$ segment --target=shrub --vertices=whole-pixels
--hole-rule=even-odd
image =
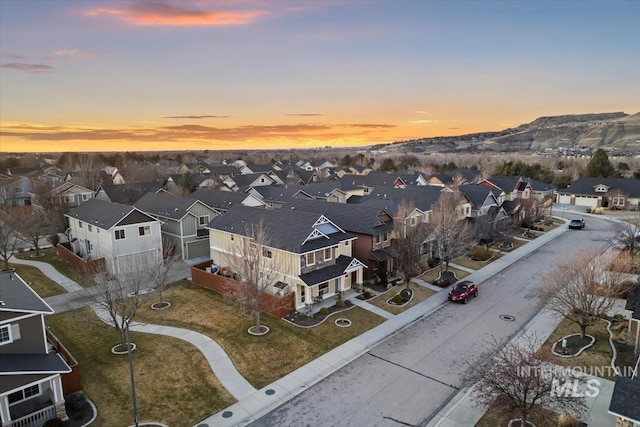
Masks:
[[[323,316],[327,316],[330,312],[328,308],[326,307],[324,307],[320,309],[318,313]]]
[[[401,295],[399,293],[395,295],[394,296],[392,299],[393,303],[397,304],[401,304],[403,303],[403,299]]]
[[[629,325],[628,326],[628,321],[620,321],[616,323],[611,327],[611,330],[617,333],[620,333],[627,330]]]
[[[345,303],[344,300],[337,300],[335,306],[338,308],[343,308],[345,307]]]
[[[363,293],[364,298],[367,299],[371,298],[372,295],[370,291],[369,290],[365,290]]]
[[[546,217],[544,220],[544,225],[549,226],[553,225],[553,219],[550,217]]]
[[[51,419],[45,422],[46,423],[42,426],[45,427],[61,427],[63,426],[63,422],[61,419],[55,418],[57,419]]]
[[[581,423],[574,415],[570,414],[564,413],[558,416],[558,426],[561,427],[577,427],[581,426]]]
[[[485,249],[487,248],[479,247],[473,247],[470,255],[472,259],[476,260],[485,261],[491,258],[492,255],[490,250]]]

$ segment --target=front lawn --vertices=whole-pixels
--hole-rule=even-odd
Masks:
[[[478,270],[488,265],[492,262],[500,258],[502,255],[498,252],[492,249],[489,250],[492,252],[492,258],[485,261],[478,261],[471,259],[469,255],[456,259],[454,263],[461,266],[475,270]]]
[[[31,266],[19,264],[10,264],[10,268],[15,268],[16,273],[42,298],[48,297],[65,293],[66,290],[58,284],[46,276],[38,269]]]
[[[414,290],[413,298],[406,304],[401,306],[388,304],[387,301],[406,287],[405,285],[398,285],[383,293],[367,301],[367,302],[394,314],[398,314],[410,308],[431,296],[437,293],[437,291],[418,285],[411,283],[410,288]]]
[[[164,299],[172,304],[170,308],[162,310],[152,310],[149,303],[139,310],[135,320],[142,322],[167,325],[194,330],[212,338],[223,347],[241,374],[256,388],[260,388],[280,378],[339,345],[382,323],[384,319],[357,306],[339,315],[351,320],[352,326],[345,329],[335,326],[333,316],[320,325],[309,329],[297,327],[283,320],[263,315],[260,320],[271,329],[265,336],[251,336],[247,331],[253,324],[253,317],[243,311],[234,303],[213,292],[195,285],[188,281],[183,280],[172,284],[164,294]]]
[[[140,421],[158,421],[171,426],[190,426],[236,402],[214,376],[205,358],[197,348],[179,339],[150,334],[131,332],[131,340],[137,344],[133,357],[137,402]],[[94,426],[125,426],[133,424],[130,375],[127,355],[113,355],[110,349],[120,341],[114,329],[101,322],[88,307],[72,311],[48,316],[46,322],[53,332],[70,351],[80,364],[83,392],[97,406],[98,416]]]
[[[609,342],[609,333],[607,330],[607,322],[602,320],[592,327],[587,328],[587,334],[597,338],[594,345],[584,350],[582,354],[576,357],[567,358],[554,355],[551,349],[554,343],[564,337],[572,334],[580,332],[579,326],[565,318],[559,324],[552,334],[537,352],[538,356],[555,364],[568,367],[588,367],[597,368],[605,372],[603,378],[611,380],[615,380],[615,375],[608,375],[614,373],[605,367],[610,366],[613,354]],[[598,373],[596,369],[592,373]]]
[[[418,278],[424,281],[429,283],[433,283],[439,276],[440,272],[440,265],[424,273],[420,276]],[[470,273],[450,266],[448,270],[454,273],[459,280],[469,275]]]
[[[510,420],[519,417],[516,415],[500,410],[499,404],[494,403],[485,413],[481,419],[475,424],[475,427],[488,427],[507,426]],[[529,420],[535,423],[536,427],[557,427],[559,415],[553,412],[539,406],[535,406],[529,416]]]
[[[14,254],[17,258],[25,260],[42,262],[50,264],[60,273],[84,287],[88,286],[92,286],[90,279],[84,275],[67,262],[58,257],[55,247],[39,251],[45,255],[42,257],[36,258],[32,258],[29,256],[35,252],[27,252],[18,254]]]

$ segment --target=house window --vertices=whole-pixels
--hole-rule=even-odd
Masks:
[[[89,225],[89,223],[87,228],[88,232],[92,232],[92,225]]]
[[[325,248],[324,251],[324,259],[325,261],[333,259],[332,258],[332,248]]]
[[[381,242],[381,235],[375,235],[375,243],[378,244]]]
[[[91,195],[89,194],[82,194],[82,200],[85,201],[89,200],[91,197]]]
[[[315,263],[315,253],[313,252],[306,254],[306,265],[309,266],[314,265]]]
[[[8,325],[0,327],[0,345],[2,345],[10,343],[13,341],[11,336],[10,329],[10,325]]]
[[[119,229],[121,230],[115,230],[115,238],[116,240],[120,240],[125,239],[125,230],[123,229]]]
[[[8,401],[9,405],[15,404],[40,394],[40,385],[36,384],[17,391],[8,395]]]
[[[415,226],[417,222],[417,218],[415,217],[411,217],[410,221],[410,225],[413,226]]]
[[[324,295],[328,293],[329,287],[329,283],[327,282],[320,284],[318,288],[319,291],[319,295]]]
[[[201,226],[205,226],[210,222],[209,215],[204,215],[206,216],[200,216],[199,219],[199,225]]]
[[[383,233],[383,241],[386,242],[390,239],[389,238],[388,232],[384,232],[386,233]]]
[[[150,226],[140,226],[142,227],[138,227],[139,232],[139,236],[146,236],[151,234]],[[123,229],[122,231],[124,231]]]
[[[79,220],[78,222],[78,226],[79,228],[83,228],[83,222]]]
[[[613,205],[616,206],[624,206],[625,204],[625,198],[623,197],[613,197]]]
[[[73,203],[75,200],[75,196],[73,195],[65,195],[64,197],[64,201],[67,203]]]
[[[272,258],[272,254],[271,250],[267,249],[269,248],[262,248],[262,253],[263,257],[268,258]]]
[[[595,189],[596,192],[606,192],[607,190],[608,189],[604,186],[597,186]]]

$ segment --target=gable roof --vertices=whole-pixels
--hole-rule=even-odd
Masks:
[[[159,221],[134,207],[92,198],[70,211],[65,216],[78,219],[103,229],[108,230],[117,225],[123,223],[130,224],[150,222],[157,222]]]
[[[396,185],[399,179],[408,186],[412,186],[417,185],[417,181],[422,175],[418,173],[390,173],[375,171],[365,175],[344,175],[339,182],[350,183],[355,186],[375,188],[379,187],[394,188]]]
[[[329,218],[342,229],[349,232],[371,235],[379,234],[393,230],[393,218],[385,209],[357,204],[334,203],[325,201],[315,200],[311,200],[293,199],[284,204],[281,209],[294,209],[323,215]]]
[[[299,275],[300,279],[308,286],[318,285],[339,277],[347,273],[349,269],[356,265],[365,267],[360,261],[353,257],[349,257],[341,254],[336,260],[336,263],[323,268]]]
[[[637,376],[632,379],[624,377],[617,377],[613,391],[609,408],[609,412],[614,414],[636,422],[640,422],[640,398],[640,376]]]
[[[594,195],[602,195],[602,192],[595,192],[595,187],[599,185],[605,185],[611,189],[620,190],[629,197],[637,198],[640,197],[640,180],[621,178],[590,178],[581,178],[571,183],[569,187],[559,190],[560,193]]]
[[[101,190],[106,194],[110,201],[123,204],[132,203],[140,199],[144,194],[152,192],[157,192],[164,187],[158,182],[142,182],[140,183],[131,183],[115,185],[111,184],[104,184],[99,186],[97,192]]]
[[[315,198],[325,198],[329,196],[332,191],[337,189],[346,192],[352,190],[357,190],[360,188],[348,182],[336,181],[328,181],[326,182],[318,182],[305,185],[288,185],[288,188],[300,190]]]
[[[481,182],[497,188],[505,192],[510,193],[516,190],[519,191],[523,191],[526,186],[526,182],[519,176],[498,176],[496,177],[491,177],[486,179]]]
[[[198,200],[193,198],[173,196],[167,193],[147,193],[138,201],[133,205],[144,212],[162,217],[176,220],[180,220],[190,213],[190,209],[197,203],[203,203]]]
[[[458,187],[459,191],[463,194],[467,196],[471,203],[474,209],[478,209],[482,207],[486,199],[490,194],[493,195],[492,189],[486,186],[478,184],[466,184]]]
[[[4,273],[0,275],[0,312],[22,312],[33,313],[50,314],[54,312],[52,308],[28,285],[24,281],[17,273]]]
[[[266,201],[286,202],[295,197],[304,197],[309,199],[313,197],[306,192],[306,186],[290,186],[274,185],[272,186],[261,186],[251,187],[246,191],[252,190],[257,193]]]
[[[235,205],[241,205],[244,200],[247,199],[248,195],[242,192],[237,192],[206,188],[200,188],[186,197],[199,200],[209,207],[216,209],[226,210]]]
[[[346,233],[329,220],[318,214],[294,210],[288,210],[278,209],[274,210],[239,206],[233,206],[224,214],[214,218],[207,227],[213,229],[244,236],[250,236],[252,228],[262,223],[270,241],[268,246],[296,253],[303,253],[334,245],[346,240],[350,240],[355,237]]]
[[[402,189],[400,188],[383,188],[377,189],[369,195],[360,197],[354,196],[348,199],[348,203],[358,203],[368,206],[372,206],[384,209],[389,213],[394,216],[398,213],[398,207],[404,201],[413,203],[416,208],[424,212],[432,210],[434,205],[436,204],[441,195],[443,188],[438,186],[413,186]]]

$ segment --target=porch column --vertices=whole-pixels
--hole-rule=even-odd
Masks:
[[[63,389],[62,386],[61,378],[59,375],[51,379],[50,384],[52,392],[53,392],[54,404],[58,404],[59,402],[64,401]]]
[[[11,420],[10,415],[8,401],[8,395],[3,395],[5,396],[0,397],[0,420],[3,426]]]

